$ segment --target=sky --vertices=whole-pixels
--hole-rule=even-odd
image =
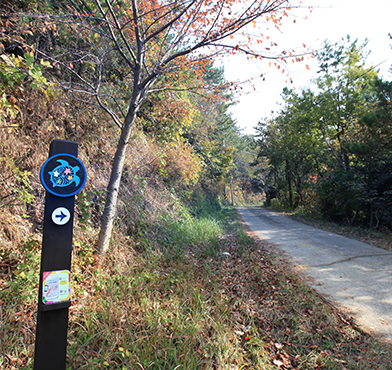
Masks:
[[[323,47],[324,40],[328,39],[330,43],[335,43],[350,34],[351,40],[357,39],[361,45],[366,39],[370,40],[365,50],[371,52],[366,62],[366,66],[378,66],[381,75],[386,79],[392,80],[392,75],[389,71],[392,64],[392,41],[387,35],[392,32],[392,0],[328,0],[307,0],[302,3],[306,6],[313,6],[312,13],[307,9],[293,9],[291,17],[285,18],[281,29],[281,33],[270,30],[271,40],[276,42],[280,48],[304,50],[301,45],[305,44],[307,49],[317,50]],[[254,134],[253,129],[262,118],[271,117],[271,111],[279,111],[282,106],[281,94],[285,86],[291,88],[295,87],[297,91],[309,85],[311,79],[317,77],[317,61],[312,58],[301,63],[289,64],[287,68],[289,75],[268,66],[268,62],[249,60],[243,56],[235,56],[224,60],[225,78],[230,81],[243,81],[253,78],[254,88],[250,86],[244,88],[241,96],[236,96],[237,103],[230,110],[238,125],[247,134]],[[290,78],[293,80],[293,84],[285,82]],[[260,77],[261,73],[265,78],[265,82]],[[305,69],[308,64],[311,70]]]

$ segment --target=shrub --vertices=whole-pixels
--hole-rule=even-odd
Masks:
[[[365,190],[362,183],[355,176],[352,172],[341,170],[335,170],[330,172],[318,183],[317,191],[320,201],[320,208],[322,215],[327,219],[339,223],[344,223],[353,224],[361,222],[361,214],[366,208],[366,197]]]

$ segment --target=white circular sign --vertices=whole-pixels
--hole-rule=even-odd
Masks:
[[[52,214],[52,220],[55,224],[60,225],[64,225],[69,221],[71,216],[70,212],[67,208],[63,207],[59,207],[54,210]]]

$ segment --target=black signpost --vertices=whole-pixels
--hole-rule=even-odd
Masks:
[[[71,305],[71,261],[73,230],[75,196],[83,187],[87,178],[86,170],[82,162],[77,158],[78,146],[76,142],[60,140],[54,140],[50,146],[49,158],[43,165],[39,176],[46,192],[41,262],[35,347],[34,370],[66,370],[66,354],[68,319],[68,309]]]

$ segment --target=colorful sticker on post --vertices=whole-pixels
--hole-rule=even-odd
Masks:
[[[42,294],[43,304],[47,305],[66,301],[70,300],[71,292],[71,274],[69,270],[63,270],[59,271],[51,271],[43,273],[43,290]]]

